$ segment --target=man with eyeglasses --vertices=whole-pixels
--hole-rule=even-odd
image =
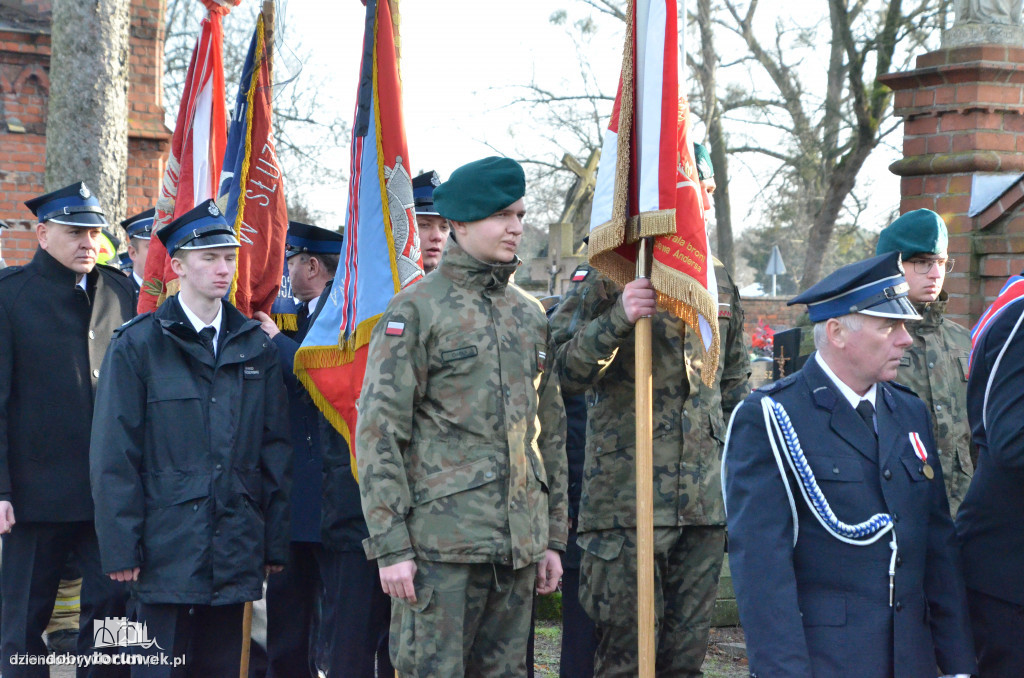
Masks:
[[[955,516],[973,476],[976,450],[972,441],[966,403],[968,362],[971,346],[970,333],[966,328],[944,317],[947,295],[942,289],[946,273],[953,269],[954,261],[947,254],[948,235],[945,223],[937,213],[927,209],[918,209],[902,215],[880,233],[875,254],[901,252],[909,291],[908,296],[922,320],[907,321],[906,326],[915,343],[904,352],[896,380],[912,388],[929,407],[951,513]]]

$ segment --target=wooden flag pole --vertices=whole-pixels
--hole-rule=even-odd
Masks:
[[[244,605],[242,625],[242,644],[239,678],[248,678],[249,669],[252,624],[253,612],[253,601],[247,601]]]
[[[635,384],[636,450],[635,460],[636,494],[637,583],[638,665],[640,678],[653,678],[655,674],[656,643],[655,636],[653,514],[653,465],[652,382],[651,317],[641,317],[635,324]],[[651,238],[643,238],[638,241],[636,278],[649,278],[651,267]]]

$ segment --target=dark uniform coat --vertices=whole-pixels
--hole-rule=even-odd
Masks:
[[[730,564],[747,643],[751,676],[837,678],[935,678],[938,673],[969,674],[976,671],[956,542],[926,406],[908,390],[895,383],[878,383],[876,397],[877,450],[873,433],[812,357],[800,372],[752,394],[733,414],[723,471],[728,517]],[[827,533],[809,510],[790,472],[789,477],[796,504],[799,530],[795,546],[793,517],[767,435],[761,400],[768,395],[786,408],[816,481],[839,520],[854,525],[882,512],[893,515],[898,546],[893,607],[889,605],[890,534],[867,546],[848,545]],[[915,431],[926,447],[934,478],[929,480],[909,438]]]
[[[18,522],[92,521],[93,505],[89,483],[88,458],[94,394],[103,359],[114,330],[135,315],[130,280],[114,268],[98,265],[87,276],[88,293],[75,285],[75,274],[40,248],[25,267],[11,267],[0,274],[0,500],[11,500]]]
[[[153,313],[141,315],[116,334],[106,357],[93,428],[91,470],[97,527],[104,572],[142,567],[136,593],[143,603],[232,604],[261,598],[265,564],[286,564],[288,553],[288,503],[291,452],[289,443],[286,398],[277,353],[258,324],[225,302],[216,359],[205,349],[174,296]]]
[[[975,349],[968,383],[967,404],[974,441],[978,449],[978,466],[957,518],[957,528],[962,542],[964,573],[968,588],[1018,606],[1024,606],[1024,434],[1024,344],[1019,333],[1011,339],[1011,332],[1020,320],[1022,307],[1019,302],[1009,306],[989,326]],[[992,369],[1005,345],[1006,350],[998,364],[998,370]]]
[[[301,345],[316,314],[331,290],[329,283],[320,297],[317,309],[313,309],[311,315],[299,318],[297,332],[282,331],[273,338],[281,361],[284,379],[288,394],[293,451],[292,484],[290,508],[291,541],[306,542],[320,542],[322,478],[323,469],[319,422],[323,417],[311,399],[307,390],[294,375],[294,356]],[[358,504],[358,490],[355,498]]]

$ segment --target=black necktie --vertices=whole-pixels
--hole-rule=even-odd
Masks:
[[[214,337],[216,333],[216,329],[210,325],[200,330],[199,335],[201,341],[204,346],[211,354],[215,356],[214,341]]]
[[[308,328],[309,318],[309,308],[308,303],[302,302],[297,309],[297,330],[300,335],[304,336]]]
[[[877,434],[874,421],[874,408],[869,400],[864,399],[857,405],[856,410],[877,440]]]

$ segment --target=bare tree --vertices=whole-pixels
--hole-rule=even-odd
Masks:
[[[126,209],[126,183],[128,160],[128,108],[130,0],[97,0],[88,4],[71,0],[55,0],[52,9],[50,76],[50,87],[47,118],[45,188],[53,190],[81,179],[95,191],[109,220],[114,223],[124,218]]]
[[[777,181],[785,181],[799,188],[793,195],[808,201],[809,222],[800,288],[806,288],[821,278],[824,255],[832,243],[837,223],[859,204],[853,192],[858,175],[870,153],[900,124],[891,118],[891,91],[878,82],[878,78],[893,69],[895,57],[919,47],[933,34],[948,12],[949,0],[828,0],[828,58],[823,100],[811,94],[804,81],[808,70],[801,61],[818,42],[818,27],[778,23],[766,43],[755,26],[759,0],[749,0],[743,8],[738,0],[722,0],[731,20],[719,23],[741,39],[754,62],[773,87],[767,90],[756,88],[754,93],[733,91],[726,109],[739,113],[737,120],[778,134],[746,133],[747,142],[729,149],[731,153],[756,153],[782,163],[770,184],[775,195],[779,195]],[[763,143],[765,137],[779,143]]]
[[[274,74],[273,119],[277,153],[289,183],[289,192],[300,191],[314,184],[338,182],[344,178],[344,170],[338,166],[339,150],[349,146],[349,125],[331,112],[333,107],[324,102],[331,94],[332,88],[324,87],[321,76],[313,77],[302,68],[307,56],[300,42],[293,42],[284,23],[287,12],[287,0],[279,0],[273,36]],[[205,10],[202,4],[193,0],[167,0],[165,19],[164,97],[169,117],[176,114],[191,54]],[[224,19],[224,64],[228,103],[227,110],[231,109],[260,3],[242,3]]]

